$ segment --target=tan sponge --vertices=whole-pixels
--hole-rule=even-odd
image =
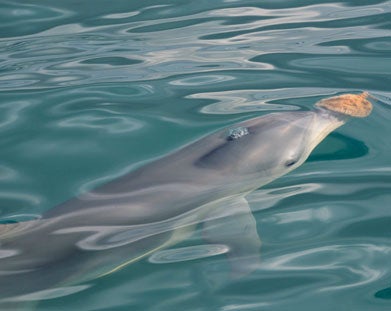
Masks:
[[[321,100],[316,103],[315,106],[321,107],[326,109],[344,114],[355,117],[364,117],[368,116],[371,112],[372,108],[372,104],[367,100],[368,92],[364,92],[360,94],[345,94],[324,99]]]

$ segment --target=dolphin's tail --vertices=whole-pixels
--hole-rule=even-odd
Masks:
[[[368,92],[363,92],[360,94],[345,94],[324,99],[321,100],[316,103],[315,106],[325,108],[329,110],[344,114],[349,116],[356,117],[364,117],[368,116],[371,112],[372,108],[372,104],[367,100]]]

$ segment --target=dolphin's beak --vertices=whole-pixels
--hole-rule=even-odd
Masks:
[[[326,137],[331,132],[344,124],[352,117],[366,117],[371,113],[372,105],[367,99],[368,95],[367,91],[360,94],[345,94],[338,96],[323,99],[315,104],[317,108],[315,111],[316,116],[313,122],[310,136],[310,151]]]

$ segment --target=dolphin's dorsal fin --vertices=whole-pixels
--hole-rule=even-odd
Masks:
[[[234,276],[239,277],[247,274],[253,271],[259,266],[260,260],[260,253],[261,241],[256,228],[256,222],[246,199],[242,197],[240,197],[223,203],[212,210],[207,216],[205,220],[202,234],[204,239],[211,243],[222,245],[226,245],[229,249],[227,254],[232,270]]]

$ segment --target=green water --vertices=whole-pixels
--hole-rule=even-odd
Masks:
[[[308,109],[321,98],[345,92],[368,91],[373,97],[374,111],[368,118],[352,120],[325,139],[299,169],[250,194],[249,200],[262,242],[262,263],[250,274],[241,278],[232,278],[225,254],[190,260],[154,261],[146,258],[115,273],[88,283],[87,289],[58,298],[43,300],[37,305],[37,310],[285,310],[391,310],[391,33],[391,1],[234,1],[110,1],[96,0],[20,1],[0,1],[0,218],[4,221],[36,218],[59,203],[177,149],[201,136],[240,120],[274,111]],[[201,226],[191,236],[174,248],[203,244]]]

